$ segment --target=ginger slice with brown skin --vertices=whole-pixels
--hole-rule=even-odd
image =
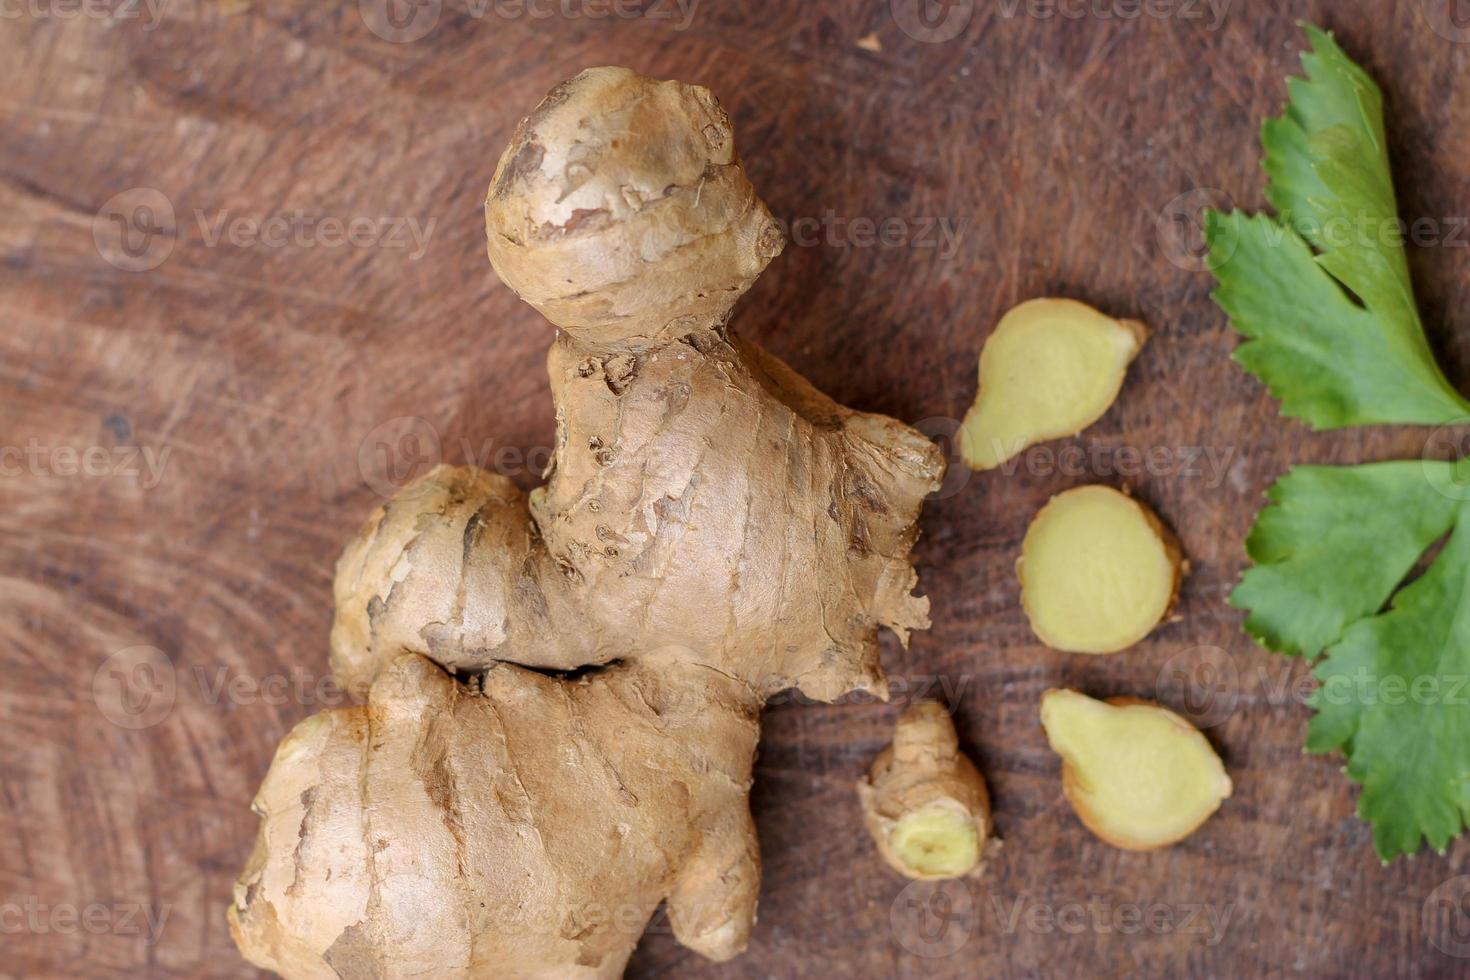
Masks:
[[[1024,608],[1035,634],[1049,647],[1061,651],[1097,654],[1118,652],[1140,641],[1169,615],[1186,567],[1176,538],[1148,508],[1122,492],[1103,486],[1084,486],[1057,495],[1036,515],[1027,531],[1017,565]]]
[[[1194,832],[1232,793],[1232,783],[1217,753],[1202,734],[1181,716],[1158,705],[1132,697],[1100,701],[1071,690],[1052,689],[1042,696],[1041,719],[1051,746],[1063,758],[1062,781],[1064,795],[1085,826],[1101,839],[1124,850],[1150,850],[1173,844]]]
[[[1022,303],[1005,314],[985,343],[979,361],[979,387],[976,400],[963,421],[958,438],[963,457],[973,470],[996,468],[1031,445],[1051,439],[1075,435],[1100,418],[1117,398],[1128,366],[1146,341],[1147,329],[1140,321],[1113,319],[1084,304],[1071,300],[1041,298]]]

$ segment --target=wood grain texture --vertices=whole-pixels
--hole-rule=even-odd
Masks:
[[[324,682],[332,561],[376,500],[382,444],[405,470],[429,457],[494,465],[528,487],[553,430],[543,362],[551,330],[495,280],[484,257],[479,202],[509,130],[552,84],[587,65],[615,63],[708,85],[731,111],[752,181],[780,217],[826,222],[815,243],[787,248],[739,310],[737,325],[842,402],[943,429],[972,399],[977,349],[1004,309],[1037,294],[1069,295],[1154,327],[1116,408],[1072,445],[1101,454],[1078,471],[1050,473],[1043,455],[1014,471],[961,479],[926,510],[918,563],[936,626],[886,659],[898,685],[939,684],[957,709],[962,740],[989,777],[1004,848],[973,887],[915,893],[883,866],[861,830],[854,783],[887,739],[900,705],[779,703],[768,710],[754,801],[766,867],[759,926],[746,956],[716,968],[679,948],[660,919],[634,958],[630,977],[1457,976],[1470,966],[1442,951],[1470,938],[1470,915],[1424,916],[1470,867],[1470,843],[1380,867],[1337,759],[1303,756],[1302,667],[1253,648],[1223,600],[1244,564],[1242,541],[1265,486],[1291,463],[1418,456],[1424,431],[1316,433],[1280,419],[1268,394],[1227,360],[1236,339],[1207,297],[1211,283],[1158,234],[1179,195],[1208,193],[1260,208],[1257,125],[1281,105],[1305,18],[1328,25],[1384,85],[1402,214],[1439,220],[1444,240],[1411,256],[1430,337],[1457,386],[1470,389],[1470,49],[1444,1],[1178,3],[1138,17],[1131,2],[1065,6],[1083,17],[1046,16],[1035,2],[952,4],[965,28],[950,41],[918,41],[898,25],[911,0],[704,0],[664,18],[514,17],[449,0],[424,38],[396,43],[373,34],[374,5],[172,1],[159,14],[108,0],[112,21],[39,0],[0,19],[6,82],[0,106],[0,620],[0,976],[246,977],[223,916],[257,823],[247,806],[279,739],[297,720],[342,697]],[[1236,795],[1189,841],[1156,855],[1123,854],[1091,838],[1066,807],[1036,713],[1040,692],[1054,685],[1173,701],[1202,694],[1170,682],[1203,659],[1224,672],[1209,731],[1235,778]],[[1129,486],[1177,530],[1193,566],[1176,620],[1126,655],[1096,659],[1049,653],[1028,632],[1011,567],[1028,519],[1053,492],[1094,480]],[[119,262],[113,212],[135,219],[158,200],[174,213],[150,212],[165,232]],[[901,220],[908,244],[860,244],[850,223]],[[1117,448],[1166,451],[1147,472],[1117,474]],[[284,241],[230,221],[296,220]],[[336,245],[322,220],[358,221],[358,242]]]

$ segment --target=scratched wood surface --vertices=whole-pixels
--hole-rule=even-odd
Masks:
[[[658,920],[630,964],[630,977],[1312,976],[1467,975],[1469,844],[1380,867],[1337,759],[1304,756],[1303,669],[1252,648],[1223,599],[1243,566],[1242,541],[1265,486],[1290,463],[1417,456],[1426,433],[1379,430],[1316,435],[1280,419],[1268,394],[1227,360],[1235,341],[1197,264],[1189,217],[1204,202],[1261,206],[1256,127],[1282,103],[1304,16],[1331,27],[1384,84],[1402,212],[1439,230],[1411,259],[1434,346],[1462,391],[1470,381],[1470,11],[1439,0],[1276,4],[1262,0],[1074,4],[954,2],[919,15],[913,0],[544,6],[312,4],[35,0],[0,17],[6,80],[0,103],[0,584],[0,976],[246,977],[223,916],[257,825],[247,806],[279,739],[297,720],[342,698],[324,678],[332,561],[381,492],[430,459],[481,463],[532,485],[553,429],[543,365],[550,329],[497,282],[484,259],[479,202],[510,128],[553,83],[585,66],[613,62],[709,85],[731,111],[754,184],[799,236],[744,302],[737,324],[842,401],[945,432],[973,397],[975,353],[1001,311],[1036,294],[1072,295],[1155,328],[1116,407],[1063,455],[1032,454],[1013,472],[956,479],[926,511],[919,559],[936,626],[886,657],[897,691],[943,694],[990,783],[1004,848],[974,885],[911,889],[883,868],[859,826],[853,782],[887,738],[897,705],[776,703],[767,714],[754,800],[766,868],[759,924],[747,955],[717,968],[682,950]],[[1052,492],[1093,480],[1131,487],[1177,528],[1192,564],[1178,620],[1124,656],[1090,659],[1047,652],[1027,631],[1011,566],[1028,519]],[[1060,800],[1057,764],[1036,721],[1038,695],[1052,685],[1156,697],[1199,714],[1235,777],[1235,797],[1192,839],[1158,855],[1124,854],[1093,839]]]

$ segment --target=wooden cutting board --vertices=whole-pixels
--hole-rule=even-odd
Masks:
[[[1470,917],[1460,905],[1470,844],[1381,867],[1337,759],[1303,755],[1305,669],[1252,647],[1224,599],[1243,566],[1243,539],[1268,483],[1294,462],[1417,457],[1425,432],[1387,429],[1311,435],[1228,359],[1235,340],[1197,263],[1190,217],[1203,202],[1262,206],[1256,129],[1281,106],[1306,18],[1329,26],[1384,85],[1402,214],[1436,221],[1440,240],[1411,254],[1430,339],[1460,389],[1470,381],[1470,12],[1439,0],[1315,3],[1098,0],[1096,5],[954,0],[918,19],[914,2],[657,2],[644,15],[529,17],[524,9],[427,0],[386,20],[380,5],[174,1],[162,10],[107,0],[113,18],[42,0],[0,23],[6,78],[0,124],[0,678],[0,976],[235,977],[252,975],[231,946],[223,916],[257,825],[247,806],[279,739],[298,720],[341,697],[325,681],[332,562],[388,481],[428,459],[489,464],[531,487],[553,432],[543,360],[551,329],[498,282],[485,261],[479,202],[510,128],[557,81],[588,65],[615,63],[708,85],[730,110],[753,183],[801,234],[743,303],[736,324],[842,402],[944,431],[973,398],[976,352],[1001,312],[1029,296],[1070,295],[1154,328],[1115,408],[1087,433],[1002,474],[962,475],[926,511],[918,561],[936,624],[886,660],[900,695],[927,688],[955,704],[963,740],[989,778],[1004,848],[973,886],[906,890],[861,832],[853,783],[888,737],[898,705],[780,703],[768,710],[754,799],[766,869],[759,926],[746,956],[715,967],[680,949],[660,918],[630,964],[629,977],[1318,976],[1467,976]],[[1236,794],[1195,837],[1161,854],[1126,854],[1095,841],[1060,799],[1058,769],[1037,722],[1038,695],[1052,685],[1151,697],[1208,713]],[[1052,493],[1089,481],[1129,487],[1177,529],[1192,564],[1177,620],[1122,656],[1089,658],[1047,652],[1026,628],[1012,567],[1027,521]]]

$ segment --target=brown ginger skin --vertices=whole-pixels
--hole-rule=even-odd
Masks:
[[[781,246],[779,230],[739,167],[725,114],[704,88],[646,79],[624,69],[592,69],[563,84],[519,127],[497,170],[486,206],[490,259],[507,283],[561,328],[547,360],[558,423],[551,475],[529,501],[505,478],[469,470],[439,470],[387,503],[344,554],[338,570],[332,666],[351,690],[362,694],[383,664],[407,649],[463,671],[501,661],[561,670],[635,656],[713,662],[767,694],[794,686],[819,700],[857,689],[884,691],[875,638],[882,625],[906,641],[909,630],[928,627],[927,600],[910,594],[917,580],[908,557],[922,500],[942,475],[943,460],[928,439],[893,420],[840,407],[773,356],[736,338],[724,325],[731,306]]]
[[[577,342],[614,351],[652,346],[723,325],[735,303],[785,245],[784,235],[740,167],[730,119],[707,89],[675,82],[657,82],[624,68],[595,68],[557,86],[518,127],[494,174],[485,207],[490,260],[505,283]]]
[[[957,734],[949,712],[939,702],[924,700],[911,705],[898,719],[893,743],[879,755],[858,788],[865,824],[885,861],[900,874],[920,880],[946,879],[980,872],[991,832],[989,795],[984,778],[959,748]],[[937,870],[917,865],[913,858],[929,841],[900,836],[904,819],[927,814],[952,815],[954,819],[945,821],[947,833],[973,833],[973,863]]]
[[[393,497],[372,516],[338,562],[331,663],[339,681],[367,704],[308,720],[287,738],[255,803],[264,823],[230,915],[237,943],[252,962],[291,977],[617,977],[657,903],[668,900],[677,939],[713,960],[742,950],[753,925],[760,864],[747,799],[762,703],[790,686],[823,700],[860,688],[887,695],[876,642],[880,626],[906,637],[929,622],[909,556],[923,499],[944,475],[940,452],[900,422],[840,407],[774,357],[732,335],[726,323],[732,305],[783,245],[778,229],[739,167],[728,119],[707,90],[602,67],[563,82],[517,130],[496,171],[485,207],[491,261],[504,281],[560,328],[547,359],[558,429],[548,482],[527,496],[504,477],[469,468],[439,467]],[[483,695],[444,671],[483,679]],[[582,669],[573,680],[537,672]]]
[[[288,977],[617,977],[657,904],[665,899],[678,941],[714,959],[726,959],[744,947],[753,921],[760,865],[746,800],[756,739],[758,703],[743,686],[703,668],[685,668],[673,673],[625,665],[570,683],[504,664],[489,672],[479,697],[425,658],[406,654],[378,676],[365,705],[320,713],[299,725],[284,741],[254,804],[263,821],[256,848],[238,884],[231,918],[237,941],[253,962]]]

